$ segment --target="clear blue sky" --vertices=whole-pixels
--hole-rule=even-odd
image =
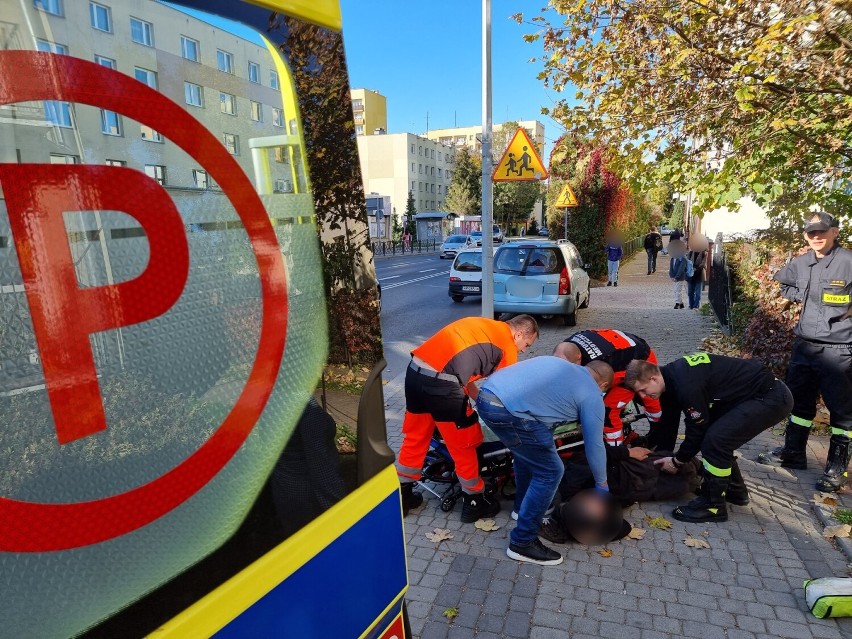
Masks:
[[[482,125],[482,42],[482,0],[429,0],[425,3],[405,0],[341,0],[344,40],[352,87],[373,89],[386,96],[388,101],[388,127],[390,133],[407,132],[422,133],[429,129]],[[509,17],[523,10],[527,19],[537,14],[546,3],[542,0],[522,3],[510,0],[492,0],[492,118],[496,124],[510,120],[539,120],[545,125],[546,147],[545,164],[549,161],[550,144],[564,132],[557,122],[540,114],[541,106],[551,107],[559,96],[536,78],[542,67],[540,63],[530,63],[528,59],[541,55],[541,43],[527,44],[522,36],[534,30],[529,24],[520,25]]]

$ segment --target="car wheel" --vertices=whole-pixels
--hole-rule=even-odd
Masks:
[[[462,302],[465,296],[461,295],[451,295],[452,301],[458,303]]]
[[[589,307],[590,301],[590,284],[588,285],[586,297],[584,301],[580,306],[579,304],[579,308],[584,309]]]
[[[440,257],[439,258],[443,260],[444,259],[445,259],[443,254],[442,254],[438,256]]]

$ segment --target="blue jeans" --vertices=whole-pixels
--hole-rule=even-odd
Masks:
[[[510,534],[510,543],[524,548],[535,540],[543,517],[555,495],[564,471],[564,465],[556,450],[551,427],[544,423],[531,419],[515,417],[505,407],[493,405],[500,400],[487,390],[481,390],[477,402],[477,410],[480,417],[513,453],[516,488],[516,503],[520,503],[517,525]]]
[[[607,260],[608,268],[608,280],[613,283],[617,282],[618,278],[618,273],[620,261],[616,260]]]
[[[655,271],[656,269],[657,253],[656,249],[646,249],[646,251],[648,262],[648,269],[647,269],[649,273]]]
[[[695,276],[687,281],[687,295],[689,306],[691,309],[700,307],[701,294],[703,283],[701,276]]]

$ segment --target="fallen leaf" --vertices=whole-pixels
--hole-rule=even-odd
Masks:
[[[457,608],[452,607],[447,609],[441,614],[450,620],[451,620],[458,616],[459,612]]]
[[[693,537],[688,535],[684,542],[686,546],[694,548],[701,548],[710,549],[710,544],[706,540],[699,538]]]
[[[827,539],[831,539],[835,537],[849,537],[852,531],[852,527],[848,524],[838,524],[840,525],[829,526],[824,529],[823,533],[823,537]]]
[[[704,530],[701,534],[706,538],[707,537],[709,537],[709,532],[708,530]]]
[[[668,520],[661,516],[652,518],[646,515],[645,520],[648,525],[654,528],[662,530],[667,530],[672,527],[672,523]]]
[[[815,493],[813,498],[815,503],[819,505],[835,506],[839,505],[839,501],[831,496],[818,493]]]
[[[610,557],[614,554],[612,550],[608,548],[605,548],[599,551],[598,550],[598,554],[606,558]]]
[[[639,540],[643,539],[647,531],[645,529],[633,527],[628,535],[628,538],[636,540]]]
[[[496,525],[495,520],[491,519],[480,519],[475,522],[474,526],[478,529],[485,531],[494,531],[498,530],[502,526]]]
[[[453,539],[453,535],[449,529],[435,528],[433,533],[425,533],[426,538],[433,542],[438,543],[445,540]]]

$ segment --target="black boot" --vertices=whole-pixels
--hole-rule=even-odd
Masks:
[[[413,492],[414,482],[401,483],[402,506],[403,510],[403,516],[407,516],[411,509],[415,509],[421,506],[423,502],[423,497],[421,493]]]
[[[831,436],[829,450],[824,475],[816,482],[816,488],[823,492],[836,492],[846,484],[848,475],[847,468],[849,460],[849,446],[850,440],[848,435],[838,435],[836,434]]]
[[[728,520],[725,498],[725,493],[729,483],[730,477],[719,477],[711,474],[704,470],[702,485],[697,497],[684,506],[677,507],[673,511],[673,517],[678,520],[690,523],[723,522]]]
[[[745,506],[749,504],[750,499],[748,490],[737,463],[736,458],[733,461],[730,479],[725,495],[725,500],[729,503],[740,506]]]
[[[763,464],[774,465],[792,469],[805,470],[807,466],[806,446],[811,429],[812,428],[796,424],[789,420],[785,432],[785,441],[784,446],[775,449],[758,455],[758,462]]]
[[[479,519],[485,517],[492,517],[499,513],[501,507],[498,499],[494,496],[488,496],[484,493],[470,494],[464,492],[463,499],[463,506],[460,520],[464,523],[473,523]]]

